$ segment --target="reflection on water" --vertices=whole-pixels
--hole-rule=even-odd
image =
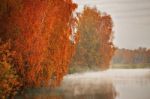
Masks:
[[[116,93],[115,94],[115,89],[113,85],[113,83],[110,77],[105,77],[107,76],[101,73],[97,72],[98,73],[89,73],[79,74],[69,75],[65,77],[63,82],[62,83],[61,88],[64,92],[65,99],[101,99],[99,98],[104,99],[115,99]]]
[[[60,87],[55,89],[44,88],[28,90],[26,92],[24,95],[16,96],[16,99],[150,99],[150,71],[148,68],[147,70],[141,69],[136,69],[134,70],[130,69],[126,70],[120,69],[116,69],[114,70],[109,70],[101,72],[94,72],[78,74],[69,75],[65,76]]]
[[[148,69],[146,70],[142,69],[138,69],[134,70],[130,69],[131,70],[120,70],[112,71],[116,73],[115,78],[112,77],[114,82],[115,87],[118,93],[119,93],[116,98],[117,99],[150,99],[150,70]],[[119,74],[120,72],[120,76],[117,76],[117,72]]]

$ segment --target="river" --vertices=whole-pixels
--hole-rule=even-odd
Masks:
[[[63,80],[60,87],[52,90],[47,88],[43,88],[27,91],[24,95],[18,96],[17,95],[16,99],[61,99],[150,99],[150,69],[108,69],[110,70],[95,72],[78,73],[74,74],[66,75]]]

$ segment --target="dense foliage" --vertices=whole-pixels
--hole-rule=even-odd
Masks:
[[[75,44],[70,43],[69,37],[72,32],[73,23],[75,22],[72,14],[75,9],[78,6],[70,0],[14,0],[1,0],[0,5],[0,38],[1,48],[7,42],[9,41],[11,46],[9,47],[10,51],[16,52],[13,58],[13,64],[1,61],[0,62],[0,71],[7,72],[8,70],[10,74],[7,74],[7,77],[5,77],[5,74],[1,73],[0,77],[4,78],[9,84],[9,75],[12,80],[12,87],[15,86],[14,82],[18,82],[17,81],[18,76],[22,83],[21,88],[35,87],[46,86],[48,85],[53,86],[59,85],[60,82],[67,71],[69,63],[74,51]],[[0,85],[0,90],[4,95],[9,96],[6,94],[10,92],[5,93],[3,89],[4,89],[3,85],[4,84]],[[5,57],[7,61],[8,57]],[[1,84],[4,81],[0,81]],[[4,50],[0,50],[2,52]],[[2,68],[7,67],[9,68]]]
[[[77,16],[79,16],[79,24],[78,28],[80,33],[79,40],[79,42],[76,49],[76,53],[72,61],[71,66],[80,66],[82,67],[87,66],[91,68],[95,66],[99,67],[100,65],[101,69],[105,69],[109,67],[109,63],[114,53],[115,49],[115,48],[112,42],[112,38],[113,34],[112,29],[112,20],[110,16],[110,15],[100,13],[96,8],[85,7],[83,12]]]
[[[14,64],[13,61],[15,54],[15,52],[14,51],[10,51],[10,43],[8,42],[6,43],[1,45],[0,48],[0,98],[2,99],[6,97],[4,96],[9,96],[11,94],[13,96],[15,95],[22,83],[21,82],[19,79],[18,74],[17,76],[16,72],[13,67]]]
[[[71,59],[75,53],[76,44],[79,39],[79,43],[77,47],[77,51],[72,63],[77,65],[100,66],[103,68],[108,68],[110,60],[113,54],[115,49],[112,42],[112,21],[110,15],[103,15],[95,9],[92,9],[86,6],[84,10],[78,17],[74,19],[73,12],[77,6],[77,5],[72,2],[72,0],[10,0],[1,0],[0,5],[0,73],[1,71],[0,79],[0,95],[2,98],[9,97],[15,95],[17,90],[20,89],[50,86],[55,86],[59,85],[64,76],[67,72]],[[80,37],[79,35],[80,31],[81,33]]]

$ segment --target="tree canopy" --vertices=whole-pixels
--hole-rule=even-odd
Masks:
[[[76,53],[72,61],[71,66],[86,66],[90,67],[95,66],[101,67],[101,69],[105,69],[109,67],[109,64],[112,57],[114,53],[115,49],[115,48],[112,42],[113,35],[112,28],[112,20],[110,15],[99,12],[96,8],[91,8],[86,6],[83,11],[83,12],[78,15],[79,17],[79,24],[78,29],[80,33],[79,40],[79,42],[76,49]]]
[[[0,5],[0,42],[2,46],[9,42],[11,47],[5,50],[12,51],[15,53],[11,63],[10,62],[11,67],[16,73],[11,75],[18,75],[21,82],[22,88],[48,86],[48,85],[53,86],[59,85],[64,75],[67,73],[68,65],[74,52],[75,44],[70,43],[69,37],[72,33],[73,19],[74,21],[73,12],[77,6],[77,5],[72,2],[72,0],[1,0]],[[4,77],[1,74],[0,77]],[[2,67],[0,67],[1,72]]]

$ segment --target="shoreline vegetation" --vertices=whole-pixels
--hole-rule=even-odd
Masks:
[[[23,94],[26,89],[43,88],[41,87],[54,88],[60,86],[64,76],[68,73],[68,69],[74,66],[80,66],[81,70],[82,71],[94,68],[95,70],[99,70],[99,68],[105,69],[109,68],[109,64],[111,59],[115,52],[116,48],[113,43],[113,30],[112,32],[113,22],[110,14],[100,12],[97,8],[93,8],[85,6],[82,12],[74,13],[78,5],[71,0],[37,0],[33,2],[33,0],[2,0],[0,3],[0,66],[0,70],[1,74],[0,77],[0,99],[12,98],[18,94]],[[77,71],[73,69],[71,72]],[[95,66],[97,67],[90,67]]]
[[[133,69],[144,68],[142,69],[146,68],[150,68],[150,63],[147,63],[143,64],[113,64],[112,63],[111,68],[116,68],[121,69],[119,68],[124,69]]]

